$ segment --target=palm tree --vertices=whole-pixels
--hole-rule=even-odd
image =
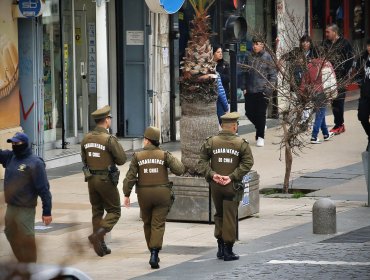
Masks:
[[[213,54],[211,45],[209,39],[211,35],[211,30],[209,22],[210,18],[207,14],[208,10],[216,0],[188,0],[195,12],[195,16],[191,23],[190,37],[182,63],[182,76],[180,80],[181,86],[181,95],[180,93],[182,114],[180,124],[181,143],[182,161],[190,175],[196,175],[196,164],[198,160],[200,147],[203,141],[208,137],[214,135],[218,132],[218,124],[216,110],[216,103],[217,97],[216,82],[214,78],[201,79],[210,74],[215,74],[215,68],[216,64],[213,59]]]

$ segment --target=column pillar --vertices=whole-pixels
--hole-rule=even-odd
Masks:
[[[97,108],[101,108],[109,103],[109,90],[108,67],[108,51],[107,42],[108,38],[107,29],[107,17],[106,0],[97,0],[96,13],[96,54],[97,76]]]

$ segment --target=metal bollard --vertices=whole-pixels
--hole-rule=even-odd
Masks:
[[[312,214],[313,220],[313,234],[333,234],[337,232],[336,225],[336,207],[333,201],[327,198],[322,198],[315,202],[313,206]]]
[[[362,153],[362,159],[364,170],[364,172],[366,180],[368,195],[368,200],[367,207],[370,207],[370,183],[369,179],[370,175],[370,170],[369,165],[370,167],[370,161],[369,152],[366,151]]]

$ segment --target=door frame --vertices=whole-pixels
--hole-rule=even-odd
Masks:
[[[142,122],[144,130],[150,121],[150,115],[149,100],[150,96],[154,92],[149,90],[149,47],[148,49],[149,36],[151,33],[156,31],[151,30],[148,8],[144,0],[141,0],[143,5],[143,21],[144,41],[143,50],[144,54],[143,58],[143,62],[137,61],[127,61],[128,54],[126,40],[126,31],[128,30],[125,24],[126,18],[125,20],[126,2],[132,0],[123,0],[121,1],[116,1],[116,7],[117,47],[117,95],[117,115],[118,119],[117,124],[117,135],[124,137],[141,137],[144,131],[142,133],[130,134],[128,125],[126,120],[127,108],[129,106],[135,106],[135,104],[127,101],[127,87],[126,83],[127,77],[127,65],[144,65],[143,78],[142,82],[144,83],[144,106],[143,115],[139,116],[143,123]]]
[[[85,53],[83,59],[79,59],[77,62],[76,45],[76,39],[74,41],[74,56],[75,64],[74,66],[76,70],[75,73],[75,81],[74,86],[76,90],[75,92],[76,104],[76,127],[78,139],[81,140],[83,135],[79,135],[78,124],[78,117],[77,110],[79,110],[78,102],[77,89],[77,79],[81,79],[82,101],[82,116],[81,114],[82,122],[82,134],[86,134],[89,130],[89,97],[87,80],[88,70],[88,37],[87,33],[88,31],[86,10],[74,10],[73,15],[74,26],[76,31],[76,22],[75,17],[79,14],[83,15],[83,21],[80,25],[85,27],[81,31],[82,39],[81,37],[83,46],[80,48],[85,48]],[[85,64],[82,67],[82,61]],[[75,34],[74,38],[76,38]]]

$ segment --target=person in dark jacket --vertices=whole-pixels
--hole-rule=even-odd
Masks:
[[[335,24],[331,24],[327,26],[325,33],[326,39],[323,44],[328,54],[328,59],[331,63],[335,70],[336,78],[339,84],[338,89],[338,95],[332,102],[332,109],[334,117],[334,127],[329,131],[335,134],[339,134],[345,132],[344,119],[344,104],[346,95],[346,91],[344,83],[352,67],[354,54],[353,49],[349,41],[340,36],[339,35],[339,27]]]
[[[29,137],[24,133],[18,132],[11,138],[6,141],[12,144],[12,151],[8,150],[0,150],[0,162],[5,169],[4,187],[5,199],[7,206],[5,217],[5,234],[18,261],[28,263],[37,261],[37,254],[34,229],[35,225],[35,211],[38,195],[41,199],[43,208],[42,215],[42,220],[45,225],[49,225],[52,220],[51,210],[52,206],[52,197],[50,192],[50,188],[45,169],[45,163],[41,158],[33,154],[29,144]]]
[[[360,93],[360,97],[358,107],[358,118],[362,125],[368,137],[368,143],[366,151],[369,151],[370,145],[370,124],[369,120],[370,114],[370,39],[367,39],[366,49],[356,63],[356,67],[359,74],[358,76],[360,85],[361,86]]]
[[[264,147],[264,142],[266,119],[266,112],[270,97],[271,97],[277,78],[276,70],[272,58],[269,53],[265,51],[263,40],[256,37],[253,40],[253,49],[251,53],[247,55],[245,63],[247,69],[243,74],[243,83],[242,88],[245,98],[245,113],[248,118],[254,125],[256,129],[256,134],[255,138],[257,141],[256,145],[259,147]]]
[[[294,70],[294,74],[297,86],[298,85],[300,85],[302,77],[304,71],[303,69],[303,65],[307,65],[313,58],[317,58],[317,52],[315,48],[314,47],[311,37],[307,35],[305,35],[300,38],[299,43],[299,48],[298,52],[300,52],[293,58],[297,59],[298,57],[300,63],[296,63],[296,66]],[[304,60],[305,58],[305,61],[301,61]]]
[[[223,58],[223,53],[221,45],[217,44],[215,44],[211,47],[213,47],[213,52],[214,60],[217,64],[216,65],[216,72],[218,72],[221,78],[222,83],[227,99],[230,99],[230,69],[229,65]]]
[[[294,92],[298,90],[302,82],[302,79],[304,75],[305,69],[308,63],[313,59],[318,57],[317,50],[313,44],[311,37],[307,35],[303,35],[299,41],[299,47],[295,48],[291,51],[283,55],[281,59],[288,63],[289,71],[294,79],[294,85],[290,87],[290,91]],[[302,124],[307,120],[310,113],[310,109],[304,109],[302,116]]]

